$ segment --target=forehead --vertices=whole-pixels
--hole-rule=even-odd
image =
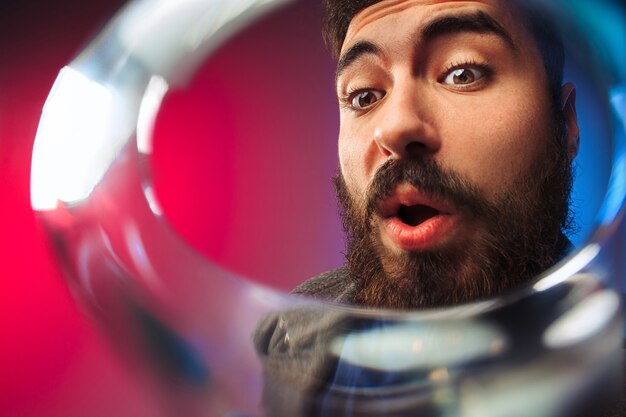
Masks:
[[[421,23],[451,14],[460,14],[482,12],[487,14],[512,33],[513,38],[525,37],[525,31],[519,20],[515,18],[515,7],[512,0],[503,1],[495,0],[458,1],[453,0],[383,0],[362,10],[354,16],[349,25],[342,47],[342,52],[349,45],[360,39],[365,38],[377,37],[383,30],[385,34],[393,33],[403,37],[407,31],[418,31]],[[389,32],[389,28],[393,28],[393,32]]]

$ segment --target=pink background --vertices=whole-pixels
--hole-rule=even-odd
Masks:
[[[233,40],[241,46],[218,54],[187,88],[168,95],[157,123],[154,162],[156,191],[173,226],[194,248],[226,267],[256,281],[287,290],[305,278],[341,263],[343,245],[330,182],[336,168],[335,144],[336,113],[332,90],[332,64],[320,45],[317,9],[292,9],[283,25],[269,24]],[[162,416],[142,376],[118,357],[113,346],[73,300],[42,229],[29,206],[30,157],[41,110],[56,75],[97,32],[122,2],[117,0],[47,2],[42,0],[28,0],[0,6],[0,238],[2,267],[0,315],[2,335],[0,346],[0,414],[4,416]],[[278,58],[274,53],[303,44],[310,45]],[[312,25],[301,25],[307,15]]]
[[[319,42],[319,10],[308,6],[290,9],[233,39],[229,48],[218,53],[186,87],[167,96],[157,121],[153,164],[156,192],[173,227],[193,248],[223,266],[257,282],[287,290],[312,275],[341,264],[343,244],[330,182],[336,168],[336,106],[332,92],[332,63]],[[0,282],[0,416],[163,416],[142,375],[118,357],[113,346],[74,301],[29,202],[30,157],[41,109],[59,70],[83,48],[121,4],[122,0],[64,1],[27,0],[0,4],[0,234],[1,277]],[[588,197],[589,184],[583,182],[574,200],[592,217],[603,195]],[[583,140],[580,154],[591,161],[588,166],[596,167],[595,142]],[[581,88],[581,114],[591,114],[597,107]],[[591,122],[601,117],[590,116],[581,125],[588,132],[598,131]]]
[[[58,72],[117,8],[121,1],[72,1],[54,2],[29,0],[22,2],[3,2],[0,8],[0,171],[1,209],[0,214],[2,277],[0,284],[2,299],[0,306],[1,335],[0,354],[0,409],[3,416],[104,416],[159,415],[141,384],[120,362],[92,323],[82,315],[71,297],[40,228],[30,208],[29,193],[30,157],[37,126],[43,104]]]
[[[288,290],[309,277],[342,263],[343,240],[331,180],[337,169],[336,137],[338,129],[338,112],[334,89],[334,63],[322,44],[320,4],[316,0],[290,6],[264,18],[231,40],[202,67],[188,85],[170,93],[165,99],[155,125],[153,164],[156,193],[170,222],[183,238],[206,256],[223,266],[255,281]]]

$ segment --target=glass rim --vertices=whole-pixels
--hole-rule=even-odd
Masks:
[[[167,0],[138,0],[128,4],[89,46],[61,72],[50,93],[37,135],[33,157],[31,191],[33,210],[41,212],[54,209],[64,199],[47,191],[42,194],[42,184],[49,184],[50,168],[46,163],[50,125],[45,123],[46,109],[56,106],[60,97],[78,77],[80,85],[93,88],[95,96],[109,90],[114,96],[104,98],[116,102],[121,96],[131,117],[120,121],[121,130],[115,133],[119,138],[104,143],[113,149],[111,159],[128,138],[123,138],[130,132],[136,132],[139,151],[150,152],[150,130],[160,106],[160,102],[170,86],[182,85],[198,66],[228,38],[262,15],[294,0],[246,0],[232,3],[213,1],[188,0],[177,5],[181,12],[175,12]],[[609,184],[603,198],[603,204],[597,215],[597,225],[583,243],[555,265],[511,293],[456,306],[407,312],[382,309],[368,309],[307,298],[307,302],[328,306],[354,315],[412,319],[428,319],[466,317],[490,311],[572,279],[596,258],[616,232],[624,215],[626,194],[626,147],[623,136],[626,125],[626,113],[619,109],[626,101],[626,84],[617,84],[609,93],[614,114],[618,122],[612,131],[613,158]],[[210,9],[223,20],[192,39],[184,39],[188,48],[184,49],[174,35],[188,34],[187,28],[203,16],[198,10]],[[277,304],[292,304],[301,298],[243,277],[238,277],[249,292],[261,292],[272,299],[284,299]],[[150,12],[159,9],[170,9],[176,27],[169,32],[170,39],[159,35],[157,40],[148,42],[149,28],[156,29],[161,16]],[[158,216],[158,203],[155,196],[149,194],[151,178],[144,169],[142,179],[144,196],[163,227],[168,227],[174,236],[182,241],[163,216]],[[153,26],[136,24],[139,15],[155,17]],[[149,139],[142,141],[138,130],[145,119],[143,136]],[[94,179],[95,183],[105,175],[106,167]],[[207,260],[184,242],[188,249],[202,259]],[[160,57],[155,56],[156,41],[161,42],[158,49]],[[149,77],[141,82],[132,81],[144,76]],[[44,202],[42,195],[55,201]],[[127,72],[128,78],[119,76],[123,71]],[[70,206],[76,202],[66,201]]]

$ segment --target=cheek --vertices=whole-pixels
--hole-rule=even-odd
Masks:
[[[456,124],[446,135],[453,139],[449,141],[447,164],[465,176],[488,196],[494,196],[506,190],[522,175],[527,172],[536,160],[545,154],[547,142],[550,138],[549,129],[545,126],[552,126],[546,115],[549,111],[536,105],[537,101],[526,95],[507,95],[498,100],[489,101],[482,106],[466,107],[467,111],[455,115]],[[524,99],[515,101],[511,97],[520,97]]]
[[[354,199],[355,195],[355,190],[358,190],[359,178],[360,176],[357,162],[358,158],[356,154],[357,150],[351,141],[347,140],[340,134],[338,142],[338,147],[340,170],[345,182],[347,189]]]
[[[338,141],[338,149],[340,169],[348,188],[354,196],[354,192],[363,193],[368,183],[367,171],[368,161],[368,147],[366,141],[358,138],[358,134],[347,127],[342,123],[340,130]]]

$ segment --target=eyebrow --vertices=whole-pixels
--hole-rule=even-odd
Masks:
[[[450,15],[437,18],[425,25],[420,34],[420,42],[426,43],[431,42],[440,37],[466,32],[484,34],[493,34],[501,38],[509,47],[514,53],[518,50],[510,34],[494,19],[486,13],[480,11],[472,14]],[[379,55],[381,50],[380,48],[370,41],[359,41],[350,47],[339,59],[337,66],[335,78],[337,80],[344,71],[365,55]]]
[[[369,41],[359,41],[350,47],[340,58],[337,65],[336,74],[335,79],[338,79],[343,71],[344,71],[356,61],[364,56],[369,54],[374,55],[378,55],[380,52],[380,48],[373,43]]]
[[[513,51],[517,51],[517,47],[508,31],[488,14],[482,11],[471,14],[444,16],[427,23],[421,32],[421,42],[430,42],[439,37],[459,33],[468,32],[482,34],[493,34],[501,38]]]

